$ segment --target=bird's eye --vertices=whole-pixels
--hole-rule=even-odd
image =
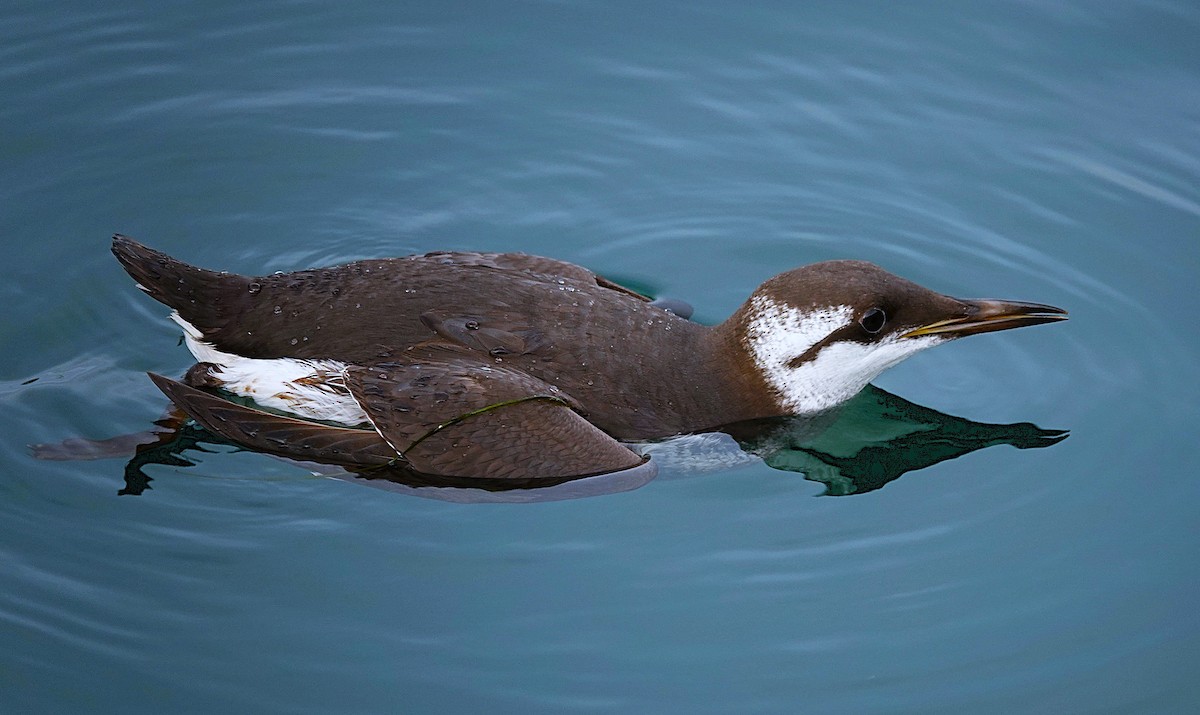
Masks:
[[[876,308],[871,308],[860,318],[859,322],[863,329],[872,334],[878,333],[884,326],[887,320],[887,315],[882,309]]]

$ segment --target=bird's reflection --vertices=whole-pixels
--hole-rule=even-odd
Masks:
[[[1067,431],[1042,429],[1030,423],[1000,424],[979,423],[921,406],[870,385],[839,409],[812,417],[788,417],[729,425],[719,431],[735,440],[742,461],[759,460],[776,469],[799,473],[809,480],[825,484],[825,495],[843,496],[876,490],[907,473],[990,446],[1006,444],[1022,449],[1048,447],[1068,437]],[[661,461],[662,446],[687,445],[682,439],[641,446],[653,457],[641,466],[611,474],[581,478],[514,480],[434,477],[391,465],[355,471],[311,463],[299,463],[318,474],[401,493],[456,502],[538,502],[603,495],[640,488],[656,475],[655,457]],[[150,465],[194,466],[187,453],[212,452],[211,446],[236,446],[187,420],[180,413],[169,413],[147,432],[99,441],[74,439],[54,445],[35,445],[35,457],[56,460],[96,459],[132,455],[125,467],[121,495],[139,495],[149,489],[152,479],[144,469]]]
[[[810,480],[825,484],[825,495],[842,496],[875,491],[905,474],[991,446],[1007,444],[1022,449],[1047,447],[1066,439],[1068,431],[1042,429],[1031,423],[989,424],[950,415],[911,402],[871,385],[833,414],[816,418],[790,417],[731,426],[724,430],[736,439],[743,450],[757,455],[773,468],[800,473]]]

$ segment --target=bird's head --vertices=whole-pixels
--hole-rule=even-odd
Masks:
[[[766,281],[752,295],[737,315],[743,346],[783,410],[794,415],[830,409],[855,395],[880,373],[919,351],[963,336],[1067,319],[1067,312],[1054,306],[1026,302],[991,300],[964,300],[942,295],[862,261],[829,261],[794,269]]]

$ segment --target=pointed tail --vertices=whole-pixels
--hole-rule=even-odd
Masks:
[[[176,310],[185,320],[203,330],[217,328],[225,324],[228,313],[232,306],[228,305],[228,297],[245,293],[250,279],[244,276],[207,270],[189,265],[117,233],[113,238],[111,251],[142,290],[158,301]]]

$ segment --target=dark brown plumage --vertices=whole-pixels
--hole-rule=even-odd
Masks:
[[[189,334],[189,346],[198,356],[220,351],[187,372],[187,385],[154,375],[155,384],[199,424],[239,444],[276,455],[353,466],[401,466],[424,474],[499,480],[573,477],[653,467],[616,440],[642,440],[710,429],[731,423],[784,414],[796,404],[822,409],[847,399],[879,371],[921,348],[958,336],[1063,319],[1065,311],[1036,303],[955,300],[859,261],[835,261],[794,269],[769,280],[727,321],[709,328],[650,304],[649,299],[570,263],[522,254],[444,253],[356,262],[328,268],[252,277],[200,269],[118,235],[111,250],[145,292],[178,312]],[[302,414],[302,400],[331,401],[365,424],[336,426],[256,410],[201,390],[233,386]],[[246,362],[269,373],[281,365],[302,365],[306,372],[273,382],[285,388],[263,387],[261,374],[237,374]],[[817,371],[805,370],[826,354],[854,355],[845,367],[825,359]],[[824,390],[822,375],[834,376],[836,389]],[[824,351],[834,345],[851,351]]]
[[[740,338],[731,331],[701,326],[649,305],[648,299],[572,264],[524,254],[436,253],[401,258],[361,261],[330,268],[256,277],[202,270],[118,235],[112,251],[141,287],[204,333],[204,339],[222,351],[250,358],[330,359],[361,366],[414,361],[411,350],[462,350],[480,366],[507,367],[535,378],[574,398],[589,421],[617,439],[645,439],[715,427],[726,422],[765,416],[775,409],[759,380],[737,351],[723,349]]]

